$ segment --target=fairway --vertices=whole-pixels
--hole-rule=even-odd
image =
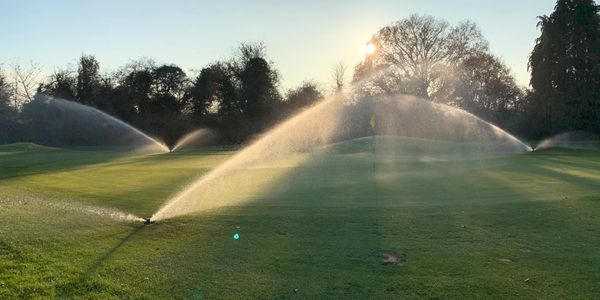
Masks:
[[[523,154],[469,156],[465,145],[434,141],[379,137],[345,141],[241,171],[223,183],[219,197],[208,199],[206,209],[149,225],[112,218],[91,208],[103,207],[147,218],[177,192],[236,153],[234,149],[206,149],[142,156],[130,155],[119,149],[60,149],[27,144],[0,145],[0,299],[62,298],[107,299],[235,299],[412,298],[518,298],[591,299],[600,294],[600,157],[599,147],[547,149]],[[420,148],[427,147],[427,155],[418,155]]]

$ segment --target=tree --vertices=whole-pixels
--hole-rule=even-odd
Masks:
[[[272,63],[268,61],[266,54],[266,47],[261,43],[256,44],[241,44],[239,48],[239,52],[230,66],[235,79],[238,91],[238,101],[240,109],[244,117],[250,125],[245,127],[249,135],[257,132],[267,127],[273,119],[273,108],[278,106],[281,101],[281,96],[277,88],[279,83],[279,75]]]
[[[163,112],[178,113],[183,109],[186,92],[188,89],[188,80],[184,71],[176,65],[165,65],[157,66],[152,60],[139,60],[134,61],[118,71],[114,75],[117,86],[116,89],[121,98],[127,98],[128,105],[134,108],[136,114],[141,115],[152,113]]]
[[[528,111],[532,122],[531,126],[534,130],[531,134],[536,137],[540,137],[570,130],[586,130],[600,132],[600,73],[600,10],[593,0],[558,0],[554,12],[549,16],[541,16],[538,23],[541,33],[531,54],[529,62],[529,67],[532,75],[530,83],[532,90]]]
[[[0,144],[3,143],[10,142],[12,139],[17,127],[17,112],[15,108],[11,106],[11,88],[9,83],[7,79],[1,71],[0,74]]]
[[[285,103],[288,113],[290,113],[299,109],[310,106],[318,101],[323,99],[323,94],[317,87],[314,83],[309,82],[305,82],[300,86],[296,88],[288,90]]]
[[[238,77],[240,84],[240,94],[242,101],[242,108],[245,114],[250,117],[257,117],[268,114],[273,105],[277,100],[277,91],[274,83],[276,82],[270,69],[268,62],[261,57],[249,59],[242,70],[238,73]]]
[[[123,112],[129,112],[130,107],[135,115],[142,115],[148,110],[152,91],[152,87],[154,78],[153,73],[156,66],[152,60],[137,60],[139,61],[134,61],[117,71],[114,75],[118,85],[117,89],[119,106],[123,107]]]
[[[32,100],[36,92],[40,85],[40,80],[41,66],[38,64],[30,61],[27,66],[23,66],[15,62],[16,63],[11,64],[13,77],[11,87],[13,89],[12,93],[12,106],[17,109],[27,102]]]
[[[51,143],[59,143],[50,136],[44,137],[43,128],[50,126],[58,120],[65,118],[58,107],[53,107],[41,94],[38,101],[29,101],[37,90],[46,94],[92,106],[160,138],[170,145],[186,131],[198,126],[214,127],[222,131],[225,138],[232,142],[241,142],[270,126],[288,111],[308,105],[323,96],[313,84],[306,84],[288,94],[289,102],[284,102],[279,91],[279,73],[267,56],[265,46],[261,43],[251,44],[241,44],[232,59],[226,62],[218,62],[205,67],[192,81],[180,67],[168,64],[160,65],[151,60],[145,59],[134,61],[110,75],[100,75],[100,65],[93,55],[84,55],[79,58],[76,70],[58,69],[42,84],[38,86],[39,67],[34,64],[28,69],[15,64],[13,70],[14,77],[8,84],[10,91],[5,98],[13,103],[9,106],[21,114],[20,122],[30,130],[37,139]],[[85,134],[80,134],[81,139],[85,139]]]
[[[155,69],[153,74],[154,78],[154,93],[157,95],[168,95],[173,97],[178,100],[182,99],[185,91],[185,85],[187,82],[187,78],[185,73],[180,67],[173,65],[162,65]]]
[[[11,106],[11,102],[12,94],[11,96],[12,89],[9,82],[4,74],[0,68],[0,107],[9,107]]]
[[[158,112],[179,113],[183,105],[182,101],[186,90],[187,78],[185,72],[180,68],[174,65],[163,65],[153,70],[152,77],[150,109],[154,112]]]
[[[215,63],[201,70],[190,89],[188,94],[192,115],[196,118],[201,119],[210,113],[211,108],[216,108],[216,113],[228,119],[232,117],[240,114],[240,110],[237,99],[237,94],[231,73],[223,63]]]
[[[340,91],[343,89],[345,82],[345,77],[347,68],[345,64],[342,63],[344,62],[340,62],[336,64],[335,64],[333,68],[333,72],[332,76],[334,81],[335,89],[336,91]]]
[[[517,101],[521,100],[523,96],[521,89],[517,85],[508,68],[496,57],[488,53],[478,53],[471,56],[461,63],[458,67],[454,77],[455,79],[453,92],[450,98],[452,100],[451,104],[462,108],[488,120],[499,123],[503,122],[510,117],[511,113],[514,113],[518,106]]]
[[[183,70],[177,66],[168,64],[157,66],[153,60],[142,59],[131,63],[117,71],[114,75],[115,88],[112,106],[118,115],[153,135],[159,136],[168,144],[173,144],[183,131],[189,129],[189,120],[184,116],[186,105],[187,93],[189,89],[187,76]]]
[[[99,80],[96,89],[96,93],[92,99],[93,104],[96,108],[101,110],[111,115],[117,116],[122,119],[127,119],[129,114],[127,113],[131,111],[131,107],[124,107],[119,104],[123,103],[127,104],[127,101],[124,102],[119,100],[116,83],[116,79],[111,75],[106,73],[99,76]]]
[[[256,44],[240,44],[239,53],[234,64],[234,72],[239,85],[241,109],[245,115],[251,118],[259,118],[270,113],[270,110],[276,102],[280,101],[280,96],[277,90],[279,82],[279,74],[273,67],[266,57],[266,48],[262,43]]]
[[[451,26],[446,22],[430,16],[422,16],[414,14],[407,18],[380,29],[372,38],[370,42],[375,48],[375,52],[367,55],[364,61],[356,67],[353,81],[365,83],[373,88],[373,93],[405,93],[444,102],[447,95],[447,83],[454,68],[475,53],[487,52],[487,42],[483,37],[480,31],[474,23],[467,21],[462,22],[456,26]]]
[[[77,75],[77,98],[81,103],[88,104],[93,104],[95,99],[93,99],[97,96],[100,82],[99,64],[95,57],[91,55],[84,55],[80,57]]]
[[[49,95],[71,100],[73,100],[76,98],[77,88],[77,80],[75,76],[74,77],[74,72],[68,69],[61,70],[56,70],[49,78],[49,82],[42,86],[42,92]]]

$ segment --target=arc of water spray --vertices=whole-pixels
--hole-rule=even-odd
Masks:
[[[212,134],[214,134],[211,130],[206,128],[202,128],[194,131],[184,136],[172,147],[171,152],[174,152],[179,150],[183,147],[193,143],[204,138],[209,139],[210,139]]]
[[[530,152],[534,151],[534,148],[516,137],[497,126],[483,119],[478,116],[464,110],[452,106],[444,105],[447,107],[458,111],[476,119],[476,120],[485,124],[490,127],[495,134],[499,136],[504,136],[522,146],[526,151]],[[432,102],[436,105],[443,105],[438,103]]]
[[[265,148],[273,150],[275,145],[281,145],[282,141],[277,141],[277,138],[285,135],[287,127],[291,125],[303,122],[305,118],[309,116],[316,111],[331,109],[338,99],[333,99],[324,101],[291,117],[281,124],[267,132],[264,136],[238,152],[218,167],[201,177],[185,189],[179,192],[162,206],[149,220],[151,222],[158,221],[166,218],[171,217],[172,210],[176,209],[177,205],[192,194],[194,190],[203,185],[211,182],[228,172],[234,169],[240,165],[251,163],[254,154],[264,152]],[[323,130],[321,133],[325,135],[328,130]],[[318,123],[313,123],[314,126],[319,127]],[[322,135],[321,139],[326,140]],[[274,147],[268,147],[272,144]]]
[[[54,201],[33,196],[0,196],[0,204],[5,205],[31,205],[49,207],[47,208],[56,209],[65,212],[73,212],[110,218],[117,221],[132,222],[143,222],[144,219],[132,214],[113,208],[88,205],[75,202]]]
[[[95,108],[71,101],[59,99],[57,98],[40,93],[35,96],[37,97],[41,96],[49,102],[53,102],[61,104],[70,105],[91,112],[98,114],[103,117],[112,121],[123,127],[127,128],[148,141],[159,147],[162,151],[164,153],[170,152],[170,150],[166,145],[151,137],[146,134],[140,130],[127,123],[108,114],[102,111]]]
[[[558,146],[572,147],[574,143],[589,141],[600,141],[600,136],[589,132],[583,131],[569,131],[558,134],[549,137],[544,139],[538,143],[534,150],[539,150],[548,148]]]
[[[250,166],[258,161],[265,160],[272,161],[283,154],[300,149],[312,149],[316,146],[331,142],[335,135],[336,130],[340,129],[340,122],[348,121],[339,116],[345,112],[342,106],[342,100],[334,98],[322,102],[290,118],[267,133],[261,138],[237,153],[223,164],[212,170],[178,193],[168,201],[151,217],[149,221],[156,221],[200,210],[199,206],[191,207],[207,200],[208,192],[215,183],[215,180],[225,179],[224,175],[245,166]],[[433,108],[449,115],[449,117],[474,121],[487,131],[493,134],[494,141],[498,139],[516,146],[523,151],[533,151],[532,147],[498,127],[464,110],[439,103],[427,102]],[[420,103],[424,101],[415,97],[410,97],[403,100],[409,103]],[[372,124],[377,126],[377,116],[371,119]],[[324,119],[328,122],[316,122],[315,119]],[[200,192],[199,196],[194,192]]]

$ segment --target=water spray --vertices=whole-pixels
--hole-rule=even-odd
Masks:
[[[213,143],[217,139],[217,135],[213,130],[206,128],[201,128],[187,134],[180,138],[175,144],[170,147],[170,152],[174,152],[191,145],[205,145]]]
[[[376,150],[376,137],[377,117],[375,113],[376,112],[373,112],[369,120],[369,124],[371,129],[372,151],[373,156],[372,167],[372,172],[374,189],[373,191],[374,193],[375,203],[377,203],[377,185],[376,164],[377,153]]]
[[[365,151],[371,151],[373,179],[376,185],[377,168],[383,168],[382,162],[392,155],[396,158],[410,156],[414,159],[452,159],[457,153],[466,159],[475,159],[528,152],[534,149],[495,125],[461,109],[411,96],[399,95],[348,98],[341,94],[298,113],[266,133],[259,139],[234,155],[225,162],[213,169],[173,196],[153,215],[152,220],[158,221],[203,210],[226,206],[233,206],[253,198],[254,193],[262,193],[262,189],[303,164],[308,165],[329,149],[335,152],[335,143],[370,138],[372,148]],[[274,172],[264,178],[254,178],[257,171],[267,167]],[[286,168],[272,168],[274,162],[285,164]],[[403,141],[419,138],[419,143],[415,145]],[[377,201],[378,186],[374,186],[372,196]],[[242,190],[238,195],[232,196],[232,190]],[[379,147],[379,136],[383,141]]]
[[[98,134],[90,130],[98,128],[102,129],[102,134],[113,134],[116,141],[125,141],[125,144],[133,144],[146,147],[148,152],[157,153],[164,153],[169,151],[168,147],[160,141],[151,137],[137,128],[100,110],[93,107],[55,97],[48,96],[42,93],[37,93],[34,101],[40,101],[46,104],[50,104],[66,112],[76,120],[78,124],[82,124],[82,130],[87,130],[92,133]],[[118,140],[118,138],[126,138],[123,140]]]

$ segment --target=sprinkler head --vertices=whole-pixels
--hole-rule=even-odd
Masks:
[[[144,224],[147,225],[153,224],[155,221],[154,222],[151,218],[148,218],[144,219]]]

